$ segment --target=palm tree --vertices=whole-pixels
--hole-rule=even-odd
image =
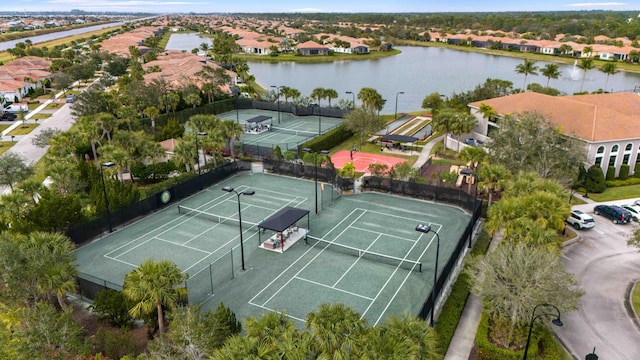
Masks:
[[[195,143],[183,140],[179,142],[176,146],[174,150],[174,155],[172,160],[179,164],[186,167],[187,172],[191,171],[191,169],[195,169],[195,161],[197,157],[195,146]]]
[[[502,165],[498,164],[484,164],[480,167],[479,174],[479,188],[488,193],[489,195],[488,207],[492,206],[491,205],[493,193],[501,190],[503,185],[509,177],[510,175],[509,171]]]
[[[144,115],[145,115],[151,119],[151,124],[155,132],[155,120],[160,114],[160,112],[157,107],[153,106],[148,106],[150,107],[146,107],[143,111]]]
[[[523,92],[526,88],[526,85],[527,77],[529,74],[533,75],[537,75],[538,66],[535,66],[535,61],[527,59],[525,59],[523,63],[516,66],[516,70],[515,71],[520,74],[524,74]]]
[[[460,152],[460,135],[470,132],[476,125],[476,118],[472,115],[468,113],[464,112],[456,112],[456,113],[452,120],[452,132],[457,136],[458,140],[457,151]]]
[[[331,107],[331,99],[339,98],[337,97],[339,96],[336,90],[334,89],[328,88],[330,89],[325,89],[325,98],[327,98],[328,102],[328,106]]]
[[[417,354],[413,354],[413,357],[405,357],[408,358],[414,358],[428,360],[442,359],[437,347],[438,343],[438,339],[434,329],[429,326],[427,322],[405,313],[403,316],[391,316],[382,324],[382,328],[389,331],[394,335],[398,342],[402,341],[402,343],[408,342],[418,349]]]
[[[318,100],[315,102],[319,105],[320,105],[321,99],[325,98],[325,94],[326,90],[323,88],[319,87],[314,89],[313,90],[309,96],[309,97]]]
[[[551,78],[556,79],[558,79],[561,73],[557,64],[551,63],[547,63],[541,70],[541,74],[546,77],[547,77],[547,81],[546,86],[547,88],[549,86],[549,82]]]
[[[129,311],[133,317],[139,317],[143,314],[150,314],[155,307],[157,311],[159,329],[160,333],[164,333],[163,307],[173,308],[180,296],[185,294],[185,288],[178,288],[189,276],[181,272],[177,265],[169,260],[162,260],[158,261],[150,259],[144,262],[138,267],[125,276],[123,288],[123,294],[128,298],[136,303]]]
[[[357,353],[360,340],[365,331],[366,323],[358,313],[352,309],[346,307],[342,304],[322,304],[317,311],[311,312],[306,316],[306,326],[311,332],[317,342],[320,355],[331,359],[350,358]]]
[[[593,60],[594,59],[588,58],[584,58],[586,59],[581,59],[577,66],[579,68],[583,70],[583,75],[580,88],[580,92],[582,92],[583,88],[583,86],[587,71],[588,71],[594,67]]]
[[[362,107],[374,110],[380,111],[384,107],[385,101],[379,93],[375,89],[371,88],[362,88],[356,97],[362,102]]]
[[[609,77],[609,76],[615,74],[617,71],[617,64],[612,62],[607,62],[600,67],[600,71],[601,71],[607,75],[604,88],[605,93],[607,88]]]
[[[485,160],[488,155],[486,151],[482,147],[472,146],[467,146],[459,151],[456,157],[466,163],[471,163],[471,169],[474,170],[476,169],[478,164]]]
[[[285,97],[285,103],[287,103],[289,98],[295,99],[296,98],[300,96],[300,94],[299,90],[286,86],[281,86],[280,90],[280,94]]]
[[[28,246],[34,251],[32,260],[41,265],[37,270],[39,274],[36,286],[38,293],[45,295],[50,298],[55,295],[61,308],[65,308],[64,296],[68,293],[73,293],[76,288],[76,280],[77,270],[75,266],[75,245],[65,236],[59,233],[33,232],[28,235]]]
[[[457,110],[450,108],[445,108],[440,110],[437,114],[433,116],[432,122],[432,126],[435,132],[444,132],[443,145],[443,151],[446,150],[446,141],[448,134],[452,131],[454,118],[456,115]]]
[[[230,153],[232,158],[234,158],[234,140],[238,140],[244,132],[244,130],[241,125],[232,120],[224,120],[219,127],[221,132],[222,136],[228,140],[229,147]]]

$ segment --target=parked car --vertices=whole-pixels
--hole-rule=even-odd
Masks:
[[[576,230],[585,229],[590,229],[594,227],[595,223],[593,217],[579,210],[572,210],[569,217],[566,220],[566,222],[573,226]]]
[[[594,208],[594,213],[597,215],[601,215],[608,218],[613,221],[614,224],[626,224],[630,222],[632,217],[631,213],[623,208],[619,206],[613,205],[596,205]]]
[[[77,95],[71,94],[66,97],[66,102],[68,103],[72,103],[76,100],[76,96]]]
[[[484,146],[484,144],[482,141],[472,138],[469,138],[465,139],[465,144],[472,146]]]
[[[638,201],[637,199],[634,203],[634,205],[639,205],[640,207],[640,198]]]
[[[630,212],[632,216],[632,220],[637,222],[640,221],[640,206],[632,204],[628,204],[620,206]]]

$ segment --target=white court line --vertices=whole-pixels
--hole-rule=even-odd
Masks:
[[[294,276],[294,278],[300,280],[314,284],[319,286],[324,287],[348,294],[353,296],[362,298],[370,301],[374,299],[359,294],[348,291],[343,289],[337,288],[335,286],[331,286],[318,282],[308,279],[296,276]]]
[[[405,278],[400,285],[400,286],[397,287],[396,291],[392,297],[387,303],[387,304],[376,321],[374,325],[375,326],[379,323],[382,317],[386,312],[391,304],[395,299],[397,295],[404,286],[411,274],[411,272],[410,272],[406,274]],[[424,255],[433,242],[433,241],[436,236],[437,235],[434,235],[421,254],[419,258],[421,259]],[[433,287],[437,286],[433,283]],[[413,245],[415,246],[418,243],[416,242],[417,243]],[[419,235],[422,236],[422,234]],[[369,310],[368,308],[367,311]]]
[[[400,240],[407,241],[412,243],[416,242],[416,240],[408,239],[407,238],[389,234],[380,232],[358,227],[356,226],[351,226],[351,228],[361,231],[376,234],[378,234],[393,238]]]
[[[362,257],[360,255],[354,262],[333,285],[332,288],[335,288],[337,285],[350,271],[359,261]],[[381,234],[379,234],[376,238],[370,245],[366,250],[369,250],[374,243],[383,235]]]
[[[288,272],[288,270],[298,263],[308,253],[314,249],[314,246],[312,246],[306,251],[295,261],[270,282],[251,299],[249,300],[249,304],[262,307],[262,305],[257,305],[252,302],[259,296],[268,288],[281,277]],[[336,224],[332,230],[343,222],[357,210],[354,209],[342,220],[337,224]],[[315,259],[318,255],[313,258]]]
[[[176,243],[172,241],[167,240],[157,237],[152,238],[160,241],[182,247],[186,248],[200,252],[210,255],[213,253],[207,251],[190,246],[184,245],[185,244]]]
[[[306,323],[306,320],[301,318],[296,317],[286,313],[286,312],[279,311],[262,305],[249,303],[252,305],[263,309],[272,312],[276,312],[281,313],[286,316],[295,320],[297,320],[303,323]]]
[[[302,268],[290,279],[277,291],[270,297],[266,300],[264,304],[266,304],[273,298],[289,284],[295,277],[299,277],[298,275],[303,271],[318,257],[322,254],[323,254],[326,249],[326,246],[315,256]],[[364,213],[360,215],[356,218],[356,219],[352,221],[352,223],[358,220],[360,217],[364,215]],[[338,235],[338,237],[347,230],[348,226]],[[315,244],[311,247],[313,247],[317,244]]]
[[[112,257],[104,256],[108,259],[128,265],[134,268],[134,269],[138,267],[138,265],[135,265],[131,263]]]

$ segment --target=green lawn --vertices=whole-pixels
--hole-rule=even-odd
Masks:
[[[11,125],[1,124],[0,125],[0,132],[1,132],[8,128]]]
[[[632,297],[631,299],[633,308],[636,314],[637,315],[640,311],[640,285],[639,287],[637,282],[636,285],[633,290]]]
[[[30,102],[29,104],[28,102],[28,107],[29,111],[31,111],[35,109],[41,105],[39,102]]]
[[[368,54],[357,55],[351,54],[339,54],[335,53],[331,55],[323,56],[300,56],[292,54],[281,54],[277,56],[251,55],[239,54],[238,57],[246,61],[261,62],[271,62],[273,63],[285,61],[292,62],[319,63],[317,62],[330,62],[342,60],[367,60],[392,56],[402,52],[398,50],[394,49],[387,52],[373,51]]]
[[[42,120],[50,118],[53,115],[51,114],[42,113],[38,113],[34,115],[29,119],[34,120]]]
[[[31,132],[37,125],[35,124],[25,124],[17,127],[7,134],[8,136],[15,135],[25,135]]]
[[[9,141],[0,141],[0,155],[4,153],[6,151],[10,149],[13,144],[13,142]]]
[[[640,198],[640,185],[627,185],[629,186],[611,187],[607,188],[603,193],[588,193],[589,198],[597,202],[601,202],[626,199],[633,198]],[[584,194],[584,189],[580,189],[583,194]]]
[[[64,106],[64,103],[53,102],[49,104],[43,109],[46,110],[56,110]]]

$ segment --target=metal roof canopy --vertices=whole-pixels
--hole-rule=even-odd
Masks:
[[[389,134],[387,135],[383,135],[382,138],[383,141],[396,141],[412,143],[417,142],[418,138],[410,136],[393,134]]]
[[[245,122],[252,123],[259,123],[272,118],[271,116],[260,115],[249,119]]]
[[[281,232],[293,225],[299,220],[305,216],[309,215],[309,210],[302,209],[291,207],[285,207],[264,221],[258,224],[258,228],[266,229],[278,232]]]

